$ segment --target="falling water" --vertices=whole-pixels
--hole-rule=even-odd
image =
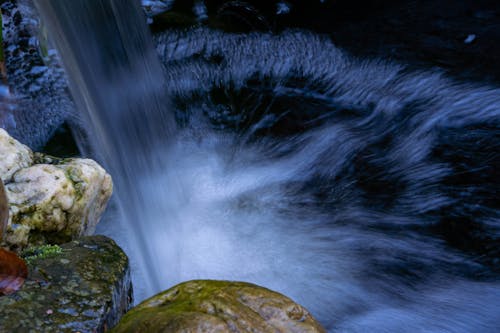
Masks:
[[[128,230],[127,234],[134,250],[141,254],[141,259],[137,261],[141,271],[147,272],[144,282],[149,293],[159,290],[161,285],[153,267],[157,266],[153,259],[154,255],[148,247],[147,232],[149,228],[144,220],[142,209],[154,209],[137,189],[137,179],[145,175],[154,174],[161,166],[155,156],[153,147],[161,143],[168,143],[175,131],[175,123],[166,98],[166,84],[161,65],[139,5],[136,1],[126,0],[38,0],[36,4],[48,28],[66,69],[72,94],[79,108],[86,130],[85,137],[80,139],[80,145],[83,151],[91,151],[110,171],[113,176],[121,212],[122,227]]]
[[[154,50],[137,2],[124,0],[38,0],[38,6],[49,28],[68,73],[73,94],[86,122],[88,149],[103,161],[114,177],[121,213],[107,216],[106,230],[124,246],[135,265],[135,290],[139,300],[179,282],[197,278],[244,280],[280,291],[305,305],[329,330],[347,332],[496,332],[500,321],[500,293],[497,268],[498,211],[494,204],[496,131],[500,112],[499,89],[455,83],[435,73],[407,73],[401,67],[380,62],[352,60],[326,39],[301,31],[278,34],[230,34],[203,28],[167,32],[156,37]],[[477,228],[472,234],[463,225]],[[158,53],[166,68],[159,64]]]

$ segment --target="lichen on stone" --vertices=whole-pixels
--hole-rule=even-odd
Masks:
[[[16,294],[0,297],[0,332],[104,332],[110,327],[114,326],[131,305],[132,293],[128,258],[112,239],[102,236],[91,236],[75,240],[57,247],[51,246],[39,247],[28,253],[29,263],[29,274],[22,288]]]
[[[25,146],[19,143],[9,136],[4,130],[0,130],[0,153],[4,151],[8,154],[6,160],[0,161],[0,175],[7,180],[5,190],[9,203],[9,222],[2,245],[14,249],[21,249],[28,244],[35,245],[47,243],[63,243],[84,235],[89,235],[93,233],[111,195],[113,188],[111,177],[102,167],[93,160],[77,158],[68,158],[62,159],[38,153],[33,153]],[[16,154],[21,154],[24,158],[15,159]]]
[[[170,333],[191,332],[244,332],[265,333],[269,332],[298,333],[321,333],[326,332],[306,309],[285,296],[271,290],[248,283],[239,282],[204,280],[197,280],[182,283],[145,301],[125,315],[118,325],[111,331],[115,333],[166,332]]]

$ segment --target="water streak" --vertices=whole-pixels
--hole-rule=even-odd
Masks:
[[[55,43],[69,78],[71,91],[85,124],[86,134],[80,141],[82,150],[93,153],[110,171],[113,176],[119,203],[123,203],[121,219],[130,239],[143,258],[137,261],[142,271],[150,272],[157,266],[147,245],[147,228],[138,227],[139,223],[144,223],[140,209],[145,206],[145,198],[138,193],[136,179],[161,167],[157,162],[151,148],[161,142],[167,143],[175,131],[175,122],[169,109],[164,74],[138,1],[110,0],[38,0],[36,3]],[[160,286],[157,274],[147,273],[147,290],[159,290]]]

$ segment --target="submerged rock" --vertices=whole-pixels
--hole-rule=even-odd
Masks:
[[[115,325],[130,306],[132,293],[128,259],[122,250],[110,239],[103,236],[91,236],[62,245],[60,251],[51,251],[47,254],[29,257],[29,275],[20,291],[12,295],[0,297],[0,332],[102,332]]]
[[[2,178],[5,182],[5,189],[10,207],[9,216],[9,224],[4,239],[4,244],[13,249],[21,249],[30,244],[57,243],[63,243],[84,235],[89,235],[93,233],[103,211],[112,193],[112,181],[110,175],[93,160],[76,158],[68,159],[60,159],[32,152],[28,148],[9,136],[5,131],[0,129],[0,152],[2,156],[0,163],[0,170]]]
[[[239,282],[204,280],[197,280],[180,284],[145,301],[127,313],[113,331],[117,333],[124,332],[167,332],[172,333],[181,332],[326,332],[319,323],[311,316],[307,310],[290,299],[276,292],[249,283]]]

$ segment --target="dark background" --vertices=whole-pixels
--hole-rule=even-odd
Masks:
[[[359,57],[382,58],[402,63],[412,69],[433,68],[439,67],[455,78],[461,80],[470,80],[495,83],[500,82],[500,67],[497,62],[500,58],[500,1],[484,0],[467,0],[463,1],[443,0],[372,0],[368,1],[354,0],[310,0],[306,1],[292,0],[286,1],[290,9],[288,14],[276,15],[276,9],[280,0],[258,1],[253,0],[241,1],[205,0],[208,11],[208,24],[227,30],[244,31],[258,30],[277,32],[284,29],[295,28],[304,28],[329,35],[336,45]],[[193,1],[177,0],[169,14],[156,17],[153,29],[162,30],[169,24],[184,24],[190,20],[185,17],[192,15]],[[469,43],[464,42],[470,34],[476,37]],[[173,20],[173,12],[177,15]]]

